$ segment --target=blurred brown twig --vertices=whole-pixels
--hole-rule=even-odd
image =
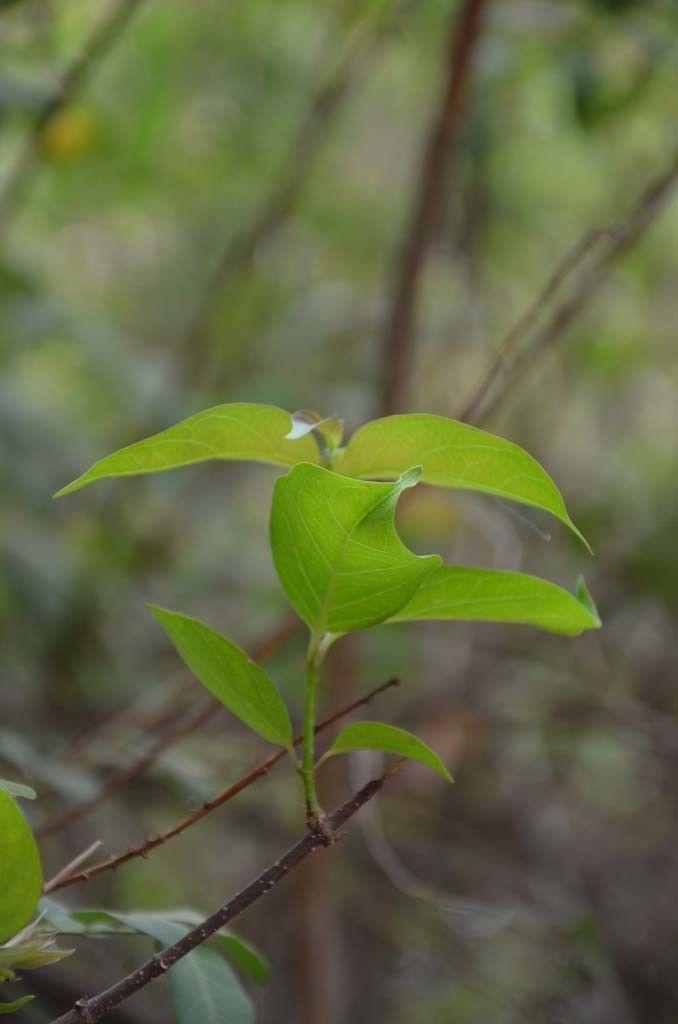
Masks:
[[[646,186],[621,223],[587,232],[558,267],[541,293],[506,337],[490,366],[458,416],[463,421],[484,421],[491,417],[510,395],[514,394],[521,381],[544,355],[558,342],[580,313],[584,310],[607,281],[613,266],[618,259],[634,246],[649,228],[670,198],[678,182],[678,156],[674,156],[671,164]],[[529,336],[567,278],[576,267],[580,267],[580,274],[572,291],[555,309],[542,328]],[[581,267],[582,261],[590,253],[591,259],[585,268]],[[494,385],[494,396],[487,398]]]
[[[273,236],[291,215],[307,184],[322,146],[328,137],[330,128],[350,93],[359,82],[361,73],[367,72],[377,51],[398,25],[407,12],[419,0],[398,0],[394,8],[368,32],[360,31],[351,38],[339,60],[335,63],[336,40],[332,39],[323,58],[319,62],[323,69],[322,79],[310,101],[306,112],[295,132],[285,153],[279,173],[248,224],[237,235],[226,242],[207,281],[207,285],[192,314],[179,346],[189,360],[185,370],[188,380],[215,388],[216,372],[206,338],[210,321],[216,305],[233,279],[249,265],[259,245]],[[325,69],[328,63],[334,63],[333,69],[327,76]]]
[[[401,409],[410,372],[415,325],[416,303],[421,276],[441,209],[445,176],[464,121],[466,92],[482,22],[489,0],[464,0],[458,14],[455,6],[450,23],[448,46],[447,76],[439,105],[435,110],[423,148],[418,176],[414,189],[408,226],[402,244],[396,270],[393,294],[390,301],[382,341],[382,363],[379,408],[380,415],[387,415]]]

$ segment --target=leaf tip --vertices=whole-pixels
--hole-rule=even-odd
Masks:
[[[592,617],[595,624],[593,628],[601,628],[602,622],[594,599],[590,592],[582,574],[577,581],[576,596],[579,602],[589,613]]]
[[[78,489],[79,489],[78,480],[75,480],[56,491],[52,496],[53,499],[57,499],[62,497]]]

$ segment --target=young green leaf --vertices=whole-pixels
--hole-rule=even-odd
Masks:
[[[403,729],[383,723],[367,721],[351,723],[341,731],[330,748],[323,756],[321,761],[336,755],[360,749],[369,749],[382,751],[417,761],[431,768],[445,779],[452,782],[452,778],[439,756],[427,745],[417,737]]]
[[[272,743],[292,749],[292,729],[287,709],[277,689],[266,673],[232,642],[200,621],[184,615],[151,605],[150,609],[166,631],[183,660],[200,681],[237,717],[264,738]]]
[[[559,586],[534,576],[516,572],[475,568],[463,566],[440,566],[428,577],[409,602],[398,610],[389,621],[398,622],[417,620],[454,620],[500,622],[532,625],[550,632],[574,637],[583,631],[600,628],[600,620],[591,598],[584,600],[579,591],[576,597]]]
[[[427,414],[407,414],[390,416],[367,423],[355,433],[334,466],[336,471],[352,477],[381,478],[395,478],[410,465],[422,464],[421,481],[440,486],[485,492],[547,511],[565,523],[586,544],[585,540],[570,518],[559,490],[538,462],[518,445],[474,427],[448,418]]]
[[[245,403],[236,403],[217,406],[194,415],[159,433],[122,449],[98,461],[78,478],[57,492],[56,497],[70,493],[102,478],[153,473],[212,459],[259,461],[287,467],[302,461],[315,463],[319,461],[318,449],[313,436],[303,436],[293,440],[286,439],[291,420],[288,412],[273,406]]]
[[[4,789],[0,789],[0,942],[14,936],[28,923],[35,912],[42,889],[42,871],[37,847],[31,831],[16,803]]]
[[[315,634],[342,633],[365,628],[387,619],[409,600],[425,578],[441,561],[438,555],[418,557],[408,550],[397,535],[394,523],[394,511],[400,492],[416,484],[419,470],[411,470],[393,484],[373,483],[351,480],[310,464],[300,464],[276,482],[271,513],[271,544],[275,565],[283,588],[293,606]]]

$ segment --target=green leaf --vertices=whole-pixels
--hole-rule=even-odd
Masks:
[[[452,778],[439,756],[429,747],[414,735],[403,729],[379,722],[363,721],[350,724],[341,731],[321,760],[358,749],[369,749],[382,751],[417,761],[431,768],[445,779],[452,782]]]
[[[51,899],[43,898],[40,903],[40,909],[45,911],[45,917],[59,934],[88,934],[93,935],[128,934],[136,930],[108,912],[101,910],[84,910],[70,911]],[[259,984],[265,982],[270,972],[270,968],[266,959],[250,944],[227,929],[221,929],[214,936],[232,963]],[[183,908],[143,915],[147,918],[151,917],[155,920],[164,920],[193,927],[200,923],[202,916],[194,910]]]
[[[296,610],[315,634],[347,632],[368,627],[389,618],[408,600],[441,559],[437,555],[418,557],[408,550],[397,535],[394,524],[395,505],[402,491],[418,482],[419,470],[409,470],[394,484],[355,481],[310,464],[301,464],[276,482],[271,513],[271,544],[275,566],[285,593]]]
[[[258,984],[263,984],[267,979],[270,973],[270,966],[267,960],[251,945],[235,935],[221,930],[216,936],[231,962],[235,964],[240,970],[247,974]]]
[[[407,604],[400,608],[389,621],[398,622],[417,620],[452,620],[502,622],[532,625],[551,632],[575,637],[583,631],[600,628],[600,619],[591,599],[585,600],[579,591],[576,597],[561,587],[534,576],[516,572],[484,569],[461,566],[441,566],[429,576]]]
[[[34,999],[35,997],[31,995],[26,995],[10,1003],[0,1003],[0,1014],[10,1014],[21,1008]]]
[[[255,948],[227,929],[221,929],[214,936],[228,956],[229,960],[258,983],[263,983],[268,977],[270,970],[268,962]],[[153,917],[165,919],[189,925],[193,927],[200,923],[204,917],[194,910],[185,908],[153,913]]]
[[[251,1002],[245,993],[232,969],[220,955],[210,948],[200,946],[172,966],[168,973],[171,999],[176,1024],[225,1024],[254,1024],[254,1012]],[[112,911],[111,916],[130,928],[152,938],[163,948],[180,940],[189,929],[186,925],[167,920],[163,915],[136,913],[119,914]]]
[[[292,728],[286,707],[277,689],[266,673],[232,642],[205,624],[188,616],[152,605],[150,609],[166,631],[184,661],[199,680],[237,717],[264,738],[272,743],[292,749]]]
[[[4,789],[0,789],[0,941],[4,941],[17,933],[28,923],[35,912],[41,892],[43,879],[39,855],[33,835],[16,803]]]
[[[68,935],[85,934],[88,930],[86,925],[76,920],[71,911],[50,897],[43,896],[38,905],[38,911],[43,916],[43,920],[49,924],[57,934]]]
[[[158,472],[212,459],[253,460],[288,467],[302,461],[317,463],[319,459],[317,445],[311,435],[292,440],[284,438],[290,427],[290,413],[273,406],[244,403],[235,403],[214,407],[199,413],[151,437],[126,447],[98,461],[83,474],[58,492],[55,497],[63,496],[102,478],[135,475]]]
[[[36,799],[37,795],[33,789],[23,784],[12,782],[8,780],[0,779],[0,788],[4,789],[9,794],[14,797],[32,800]]]
[[[444,417],[427,414],[407,414],[386,417],[366,424],[355,433],[334,466],[336,471],[352,477],[395,478],[412,464],[422,465],[421,482],[447,487],[485,492],[547,511],[565,523],[589,547],[587,543],[568,515],[562,496],[553,481],[535,459],[516,444],[469,425]]]

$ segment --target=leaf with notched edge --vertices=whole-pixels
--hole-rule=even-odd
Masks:
[[[411,470],[394,483],[374,483],[349,479],[313,465],[301,464],[276,482],[271,513],[271,544],[275,566],[285,593],[296,610],[316,636],[327,632],[338,634],[365,628],[388,619],[411,598],[422,582],[441,560],[437,555],[418,557],[407,549],[398,536],[394,523],[395,506],[401,491],[416,484],[419,474],[417,469]]]

